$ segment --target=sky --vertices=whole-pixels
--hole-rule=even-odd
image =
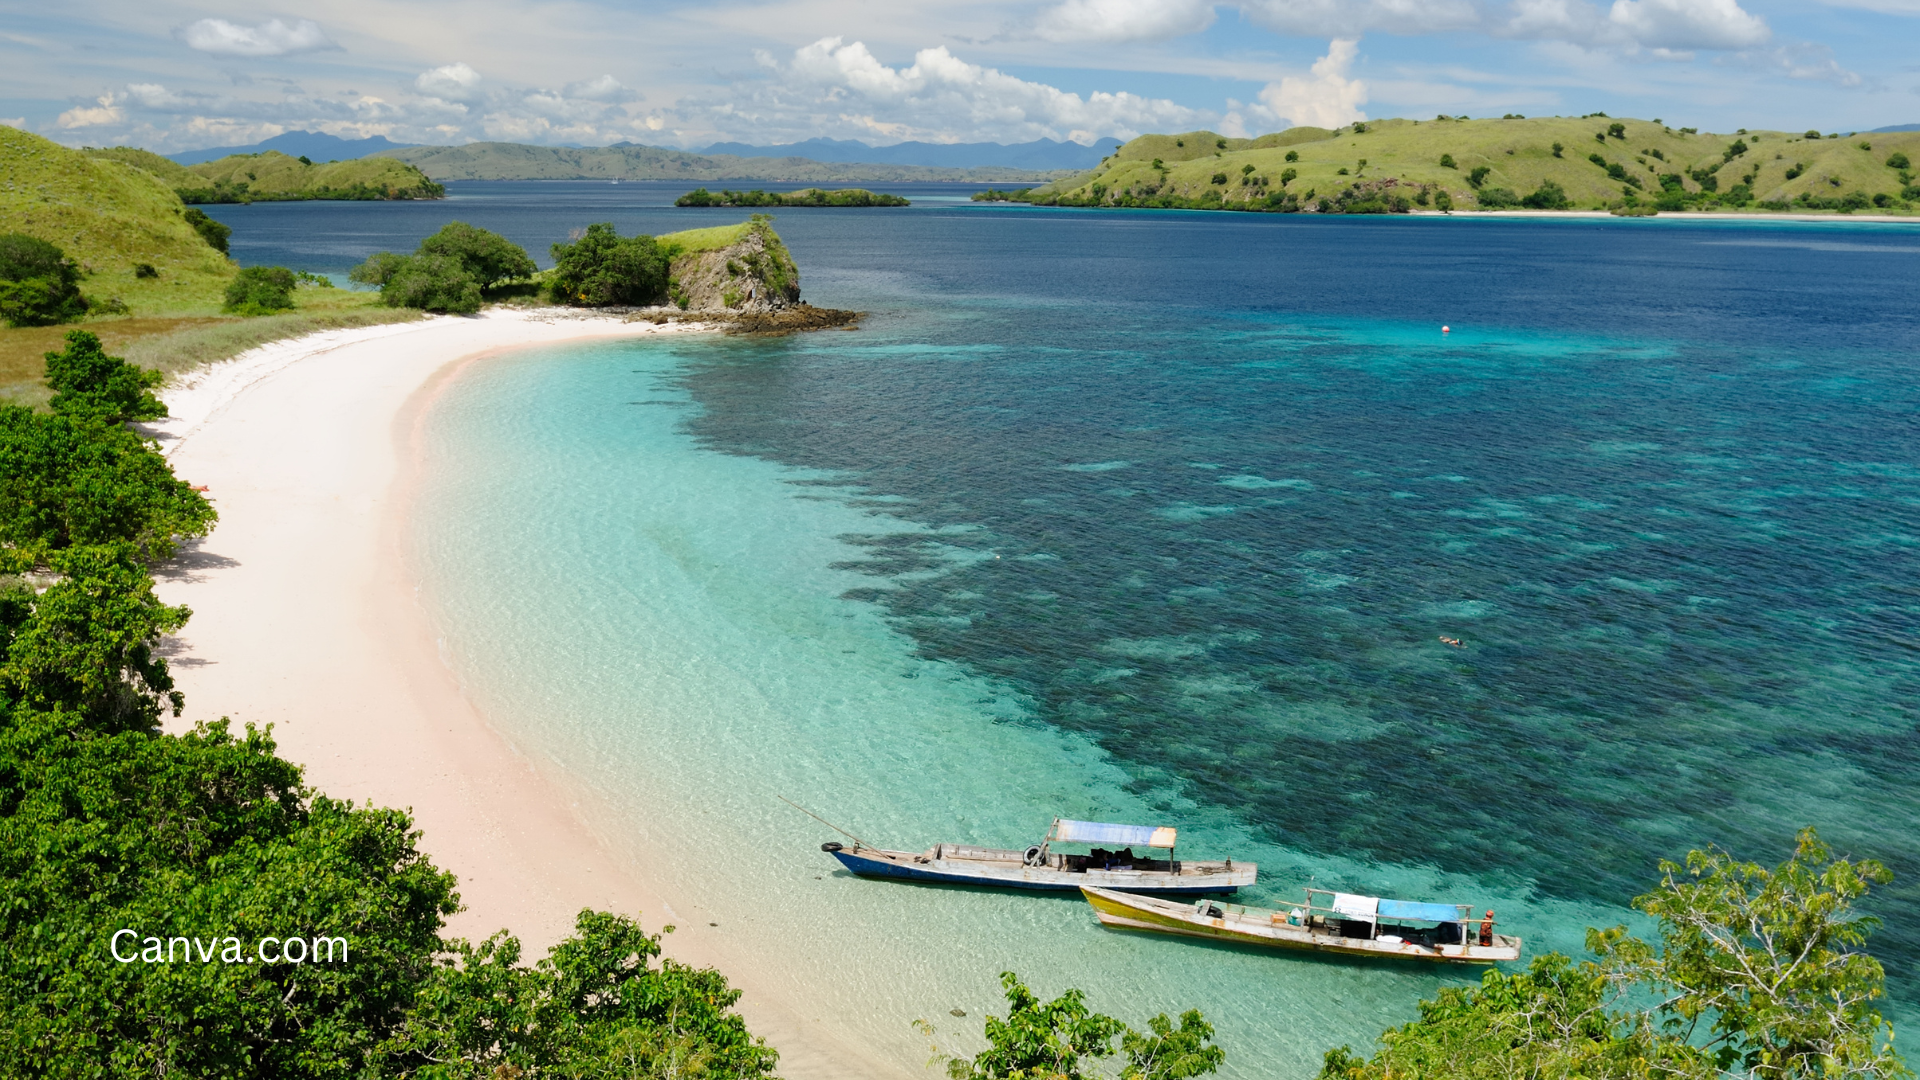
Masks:
[[[443,145],[488,140],[591,146],[626,141],[688,149],[727,139],[767,145],[823,136],[871,143],[1075,140],[1206,129],[1234,136],[1391,117],[1612,114],[1724,132],[1745,128],[1847,132],[1920,121],[1920,0],[971,0],[701,0],[695,3],[586,0],[290,0],[287,8],[177,0],[0,0],[0,121],[75,146],[136,145],[163,152],[254,142],[292,129]]]

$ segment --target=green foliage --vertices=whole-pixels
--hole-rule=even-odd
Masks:
[[[1730,162],[1735,158],[1748,152],[1749,148],[1745,141],[1738,139],[1723,152],[1722,163]]]
[[[1451,212],[1453,205],[1451,194],[1442,188],[1434,193],[1434,204],[1436,209],[1442,212]]]
[[[398,262],[388,266],[381,283],[382,301],[391,307],[403,307],[435,312],[470,313],[478,310],[482,300],[481,288],[463,260],[449,255],[417,255],[398,258]]]
[[[241,270],[226,289],[224,311],[249,317],[293,309],[293,292],[297,283],[291,271],[283,267],[249,267]]]
[[[1571,202],[1564,190],[1559,184],[1551,180],[1545,180],[1537,189],[1520,200],[1521,204],[1530,209],[1551,210],[1564,210],[1571,208]],[[1484,202],[1484,192],[1482,196]]]
[[[1283,188],[1299,176],[1296,169],[1292,168],[1287,168],[1280,173],[1280,182]]]
[[[575,243],[555,243],[551,250],[556,263],[550,286],[555,301],[581,306],[644,305],[656,303],[667,294],[668,261],[653,237],[642,235],[620,238],[609,222],[590,225]]]
[[[381,1046],[378,1057],[391,1075],[448,1080],[494,1076],[508,1068],[530,1077],[693,1076],[724,1080],[770,1076],[778,1056],[731,1011],[740,996],[719,973],[660,958],[660,935],[648,935],[632,918],[583,910],[576,919],[575,933],[532,968],[521,966],[519,941],[502,931],[477,946],[456,940],[425,982],[401,1028]]]
[[[1295,150],[1288,150],[1285,156],[1285,161],[1290,163],[1299,161],[1299,153]]]
[[[18,233],[0,234],[0,317],[10,327],[43,326],[73,321],[83,316],[90,305],[77,288],[82,272],[59,247],[38,238]]]
[[[1487,972],[1478,989],[1446,988],[1420,1006],[1420,1019],[1387,1031],[1371,1060],[1343,1048],[1327,1053],[1320,1080],[1387,1080],[1391,1077],[1462,1080],[1520,1077],[1605,1077],[1713,1080],[1735,1070],[1754,1080],[1863,1080],[1912,1077],[1891,1048],[1892,1029],[1870,1004],[1884,993],[1884,973],[1877,961],[1857,950],[1877,922],[1854,913],[1853,904],[1891,877],[1878,862],[1837,860],[1809,829],[1788,861],[1772,871],[1711,849],[1689,853],[1685,866],[1662,863],[1663,881],[1634,905],[1659,921],[1660,949],[1627,935],[1624,927],[1588,931],[1588,946],[1598,959],[1578,963],[1556,952],[1536,957],[1525,973]]]
[[[1551,152],[1553,157],[1562,159],[1565,146],[1561,143],[1557,141],[1551,144]]]
[[[1215,172],[1210,178],[1210,184],[1217,185],[1226,185],[1228,182],[1228,175],[1224,172]]]
[[[1447,153],[1443,153],[1440,157],[1438,163],[1440,167],[1457,170],[1457,164],[1451,154]]]
[[[537,270],[536,264],[522,247],[501,235],[454,220],[422,241],[416,251],[416,256],[442,256],[457,260],[483,291],[510,280],[531,277]]]
[[[230,227],[212,218],[204,212],[194,207],[188,207],[184,212],[184,219],[207,243],[210,247],[224,255],[229,252],[229,238],[232,231]]]
[[[186,167],[192,179],[168,178],[181,200],[188,203],[248,203],[259,201],[341,200],[354,201],[436,199],[444,197],[445,189],[414,166],[382,155],[320,165],[272,151],[255,154],[240,154]]]
[[[50,554],[77,545],[130,544],[142,560],[156,561],[172,556],[180,539],[207,535],[217,516],[204,497],[176,478],[152,445],[129,431],[67,416],[37,414],[17,406],[0,407],[0,544],[31,562],[45,564]]]
[[[1476,191],[1476,202],[1481,209],[1489,210],[1509,208],[1523,204],[1521,197],[1510,189],[1499,187],[1487,187]]]
[[[1490,174],[1492,170],[1486,166],[1477,166],[1468,174],[1468,181],[1471,187],[1479,188]]]
[[[1113,1057],[1118,1049],[1127,1059],[1119,1074],[1123,1080],[1184,1080],[1214,1073],[1225,1059],[1224,1050],[1211,1044],[1213,1029],[1196,1009],[1182,1014],[1177,1028],[1164,1013],[1149,1020],[1147,1033],[1135,1031],[1114,1018],[1089,1011],[1081,991],[1071,988],[1051,1002],[1043,1002],[1012,972],[1000,974],[1009,1010],[1005,1019],[989,1015],[984,1028],[990,1048],[972,1059],[954,1058],[947,1060],[949,1080],[1084,1080],[1087,1064]],[[930,1036],[932,1027],[922,1022],[915,1026]]]
[[[1887,167],[1897,170],[1907,170],[1912,166],[1908,155],[1903,152],[1895,152],[1888,157],[1885,162]]]
[[[99,338],[90,331],[68,331],[65,350],[45,353],[47,385],[55,392],[49,406],[55,413],[76,418],[89,418],[112,424],[160,419],[168,414],[164,404],[150,392],[164,381],[163,373],[135,367],[123,359],[107,355]]]
[[[1626,132],[1625,125],[1618,122],[1608,125],[1607,134],[1612,138],[1624,140],[1626,136]]]

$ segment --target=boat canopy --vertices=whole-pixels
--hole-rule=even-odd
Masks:
[[[1335,892],[1323,894],[1331,896],[1330,909],[1337,914],[1360,919],[1404,919],[1439,922],[1459,922],[1463,918],[1458,905],[1404,901]]]
[[[1383,918],[1408,919],[1439,922],[1457,922],[1462,919],[1458,905],[1381,899],[1378,903],[1378,915]]]
[[[1056,819],[1051,839],[1058,842],[1123,845],[1170,849],[1174,848],[1177,832],[1175,828],[1089,822],[1064,819]]]

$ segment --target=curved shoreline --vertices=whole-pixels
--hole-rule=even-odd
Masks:
[[[449,920],[446,933],[477,940],[505,927],[520,938],[531,959],[571,932],[574,914],[587,907],[640,915],[651,931],[678,917],[659,883],[596,838],[577,796],[501,734],[464,694],[423,607],[403,541],[420,475],[419,432],[436,396],[473,363],[518,348],[570,341],[715,330],[703,325],[499,312],[488,315],[332,332],[267,346],[194,375],[164,395],[176,417],[153,427],[183,480],[208,486],[222,518],[215,532],[158,573],[161,599],[193,608],[193,619],[166,648],[188,709],[165,726],[174,733],[219,717],[272,727],[281,755],[303,766],[307,783],[330,796],[408,809],[436,866],[456,873],[465,909]],[[668,954],[688,963],[719,966],[745,995],[740,1006],[752,1029],[782,1051],[781,1075],[805,1077],[882,1071],[847,1061],[864,1056],[821,1035],[774,994],[762,973],[722,959],[698,934],[666,938]]]

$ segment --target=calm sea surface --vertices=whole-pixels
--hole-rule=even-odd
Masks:
[[[1886,860],[1900,878],[1873,903],[1900,1014],[1920,1000],[1920,261],[1920,228],[1908,226],[1367,218],[1051,210],[965,203],[966,188],[905,184],[908,210],[784,210],[777,217],[812,303],[870,311],[861,329],[774,340],[703,339],[549,349],[484,366],[452,389],[430,419],[434,458],[417,528],[420,565],[453,662],[502,730],[593,794],[604,836],[700,897],[743,962],[782,957],[784,992],[913,1072],[927,1054],[907,1022],[936,1017],[941,1045],[969,1050],[1007,967],[1129,1019],[1197,1004],[1219,1022],[1234,1076],[1308,1075],[1328,1045],[1365,1043],[1450,975],[1324,963],[1101,932],[1079,902],[858,882],[813,849],[832,835],[773,799],[795,797],[871,841],[918,849],[940,839],[1023,847],[1060,814],[1181,824],[1184,850],[1262,862],[1257,901],[1286,901],[1303,882],[1491,905],[1535,946],[1578,949],[1581,927],[1621,921],[1662,860],[1710,843],[1770,863],[1810,824],[1844,852]],[[218,206],[240,260],[339,274],[377,248],[402,249],[456,217],[504,233],[535,253],[594,220],[653,233],[739,220],[744,212],[670,208],[680,185],[454,184],[445,203]],[[742,867],[710,866],[714,844],[745,853]]]

